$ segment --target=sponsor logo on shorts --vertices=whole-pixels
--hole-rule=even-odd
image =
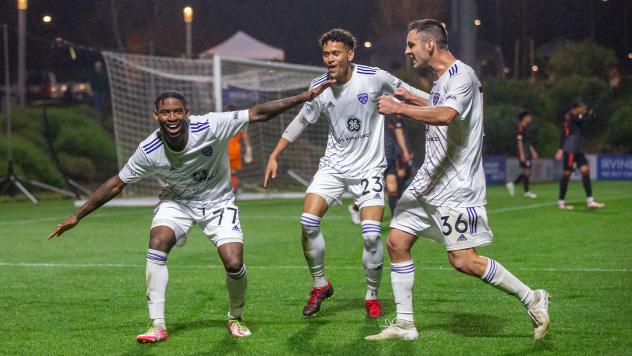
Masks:
[[[238,111],[237,113],[236,111],[232,113],[232,118],[233,120],[237,120],[238,118]]]
[[[327,105],[327,108],[333,109],[335,106],[330,100]]]
[[[355,132],[359,131],[361,127],[361,123],[359,119],[354,117],[351,118],[347,120],[347,127],[349,131]]]
[[[203,155],[208,157],[212,156],[213,152],[213,150],[212,146],[207,146],[209,147],[206,147],[201,151]]]
[[[432,98],[432,102],[434,106],[435,105],[439,102],[440,96],[440,94],[438,93],[434,93]]]
[[[466,241],[468,239],[462,234],[460,234],[460,235],[457,239],[458,242]]]
[[[372,197],[375,199],[381,199],[381,195],[378,193],[377,193]]]
[[[235,226],[231,229],[234,231],[241,231],[239,226],[237,225],[233,225]]]
[[[359,93],[357,97],[360,103],[365,104],[368,102],[368,94],[366,93]]]

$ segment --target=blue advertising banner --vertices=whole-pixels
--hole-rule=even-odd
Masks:
[[[632,155],[605,155],[599,154],[597,162],[597,179],[623,180],[632,180]]]
[[[505,173],[505,169],[506,161],[504,156],[492,156],[488,155],[483,157],[483,166],[485,174],[487,184],[504,184],[506,180]]]

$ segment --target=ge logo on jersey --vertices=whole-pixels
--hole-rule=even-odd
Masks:
[[[349,131],[356,132],[360,130],[361,125],[360,120],[354,117],[352,118],[350,118],[347,122],[347,127]]]
[[[204,156],[208,156],[206,157],[212,156],[213,152],[213,150],[212,146],[207,146],[209,147],[206,147],[201,151]]]
[[[192,174],[192,179],[196,181],[197,182],[201,182],[207,179],[208,175],[208,170],[204,169],[203,170],[197,171]]]

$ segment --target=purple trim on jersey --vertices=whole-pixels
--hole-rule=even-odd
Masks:
[[[458,73],[458,67],[456,62],[452,67],[450,67],[448,71],[449,71],[449,76],[451,77]]]
[[[150,148],[149,146],[154,146],[157,142],[161,141],[160,138],[161,137],[157,137],[148,143],[142,146],[144,150],[145,149]]]
[[[356,64],[357,69],[367,71],[377,71],[377,69],[376,67],[372,67],[358,64],[357,66]]]
[[[190,124],[191,127],[195,126],[195,127],[206,124],[210,124],[208,122],[208,120],[201,122],[195,122]]]
[[[195,133],[206,130],[210,128],[210,124],[209,123],[205,123],[205,124],[197,126],[198,127],[192,128],[191,127],[191,132]]]
[[[325,81],[326,81],[327,77],[328,77],[327,74],[324,75],[318,78],[313,80],[312,83],[312,87],[315,87],[319,85]]]
[[[495,275],[497,269],[496,262],[492,259],[488,259],[490,264],[490,267],[487,274],[482,277],[482,278],[486,283],[490,283],[493,279]]]
[[[163,144],[161,140],[159,143],[150,149],[144,150],[145,154],[148,154],[156,150],[162,146]]]
[[[393,266],[395,265],[391,264],[391,271],[397,273],[403,274],[406,273],[414,272],[414,264],[412,261],[411,263],[403,266]]]

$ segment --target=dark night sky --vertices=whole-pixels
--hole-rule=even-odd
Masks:
[[[238,30],[242,30],[267,43],[285,50],[287,62],[320,65],[320,52],[316,41],[321,33],[335,26],[342,26],[352,31],[360,41],[376,41],[375,21],[377,17],[377,0],[269,0],[200,0],[182,1],[160,0],[114,0],[127,7],[119,11],[119,25],[127,50],[148,53],[148,42],[153,41],[156,54],[178,56],[184,52],[184,29],[181,9],[186,5],[191,5],[195,12],[193,27],[194,38],[193,51],[198,53],[217,44]],[[502,46],[505,58],[512,61],[514,39],[521,36],[524,28],[529,37],[534,37],[536,47],[559,38],[577,40],[592,38],[602,45],[615,48],[620,63],[628,69],[632,60],[626,58],[627,53],[632,51],[630,43],[630,28],[625,29],[624,16],[626,12],[629,28],[632,6],[627,0],[482,0],[476,2],[482,23],[479,29],[479,38]],[[30,0],[28,16],[28,68],[43,68],[47,56],[53,69],[75,67],[79,69],[76,73],[85,72],[87,66],[99,55],[85,51],[79,51],[80,60],[74,64],[68,60],[67,50],[48,51],[53,38],[61,36],[70,41],[95,48],[116,50],[117,46],[113,35],[109,0]],[[16,0],[4,0],[0,6],[0,23],[8,23],[12,29],[16,28]],[[438,0],[443,6],[441,17],[449,26],[450,0]],[[11,65],[15,69],[15,31],[10,31]],[[45,25],[40,21],[43,14],[53,15],[53,24]],[[358,61],[362,62],[364,48],[358,52]],[[402,54],[404,42],[402,37]]]

